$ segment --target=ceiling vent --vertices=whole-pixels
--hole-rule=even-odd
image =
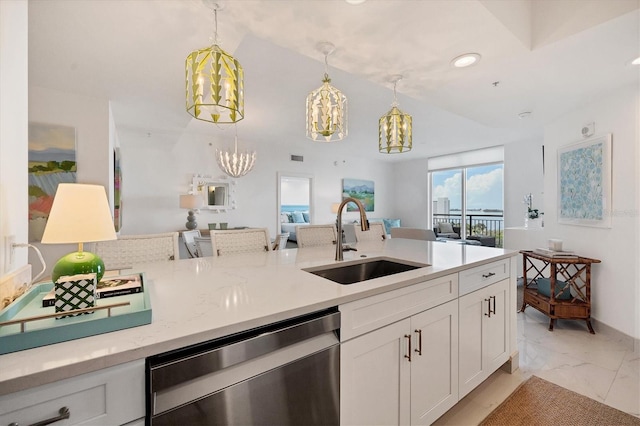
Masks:
[[[291,161],[303,162],[303,156],[301,155],[291,155],[290,157]]]

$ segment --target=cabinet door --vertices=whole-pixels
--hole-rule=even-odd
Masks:
[[[483,315],[487,310],[487,303],[484,299],[486,289],[481,289],[462,297],[458,299],[459,307],[459,398],[463,397],[471,390],[483,381],[482,346]]]
[[[463,397],[482,382],[508,360],[509,356],[508,347],[508,302],[509,280],[507,279],[461,297],[459,303],[459,398]]]
[[[413,333],[415,349],[412,355],[411,368],[411,425],[429,425],[433,422],[458,402],[458,302],[454,300],[411,317],[411,329]]]
[[[508,343],[509,297],[508,298],[509,284],[509,280],[503,280],[491,286],[488,296],[491,300],[492,308],[492,312],[490,317],[483,315],[484,324],[483,337],[483,361],[485,364],[485,369],[490,375],[509,359]]]
[[[410,319],[405,319],[341,344],[341,425],[396,425],[409,423],[409,407],[410,364],[405,357],[408,353],[408,340],[405,336],[410,334]]]

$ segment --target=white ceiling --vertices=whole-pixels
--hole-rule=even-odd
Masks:
[[[340,0],[222,0],[223,10],[218,13],[218,31],[223,48],[236,56],[245,70],[245,119],[237,125],[241,141],[260,152],[264,145],[294,152],[298,148],[325,150],[387,161],[412,159],[540,137],[546,122],[615,87],[640,81],[640,69],[628,63],[640,55],[640,0],[370,0],[355,6]],[[208,46],[213,32],[213,14],[202,0],[29,0],[29,84],[111,101],[122,144],[148,134],[173,140],[190,133],[210,135],[214,141],[223,133],[215,125],[194,120],[185,112],[184,60],[193,49]],[[315,48],[319,41],[330,41],[338,48],[329,58],[331,82],[349,98],[349,135],[345,141],[311,148],[304,136],[304,107],[306,95],[321,84],[324,56]],[[405,75],[398,85],[400,108],[414,117],[414,150],[403,155],[384,155],[377,152],[377,119],[389,109],[393,96],[390,74]],[[476,66],[456,70],[449,65],[452,58],[467,52],[479,52],[483,58]],[[528,120],[517,118],[522,111],[532,112]]]

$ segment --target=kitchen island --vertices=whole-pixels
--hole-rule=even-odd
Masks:
[[[146,280],[145,291],[150,293],[153,316],[151,324],[0,356],[0,394],[10,398],[11,394],[82,375],[138,362],[141,368],[146,357],[232,334],[300,315],[331,307],[340,306],[469,270],[498,261],[507,264],[508,291],[506,304],[511,308],[507,313],[507,345],[513,368],[517,368],[517,348],[515,340],[515,252],[494,248],[400,239],[359,243],[356,251],[344,252],[344,263],[370,258],[383,257],[430,265],[425,267],[349,285],[342,285],[307,272],[301,269],[334,264],[335,247],[323,247],[283,250],[254,254],[203,258],[139,265],[131,271],[145,273]],[[3,400],[0,395],[0,415]]]

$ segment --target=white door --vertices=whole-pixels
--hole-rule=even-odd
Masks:
[[[411,317],[411,327],[414,337],[414,350],[411,363],[411,425],[429,425],[456,404],[458,400],[458,301],[454,300]]]
[[[485,369],[491,374],[507,361],[509,357],[508,344],[508,329],[509,307],[508,302],[509,280],[504,280],[490,286],[489,298],[491,299],[492,309],[491,317],[484,317],[486,326],[483,332],[484,342],[483,359],[485,363]]]
[[[458,301],[459,307],[459,398],[463,397],[483,380],[481,376],[483,372],[482,359],[482,322],[483,313],[487,312],[487,302],[483,300],[484,296],[483,289],[461,296]]]
[[[410,332],[410,319],[405,319],[341,344],[341,425],[404,425],[409,423],[410,364],[405,356],[408,355]]]
[[[477,386],[509,359],[508,347],[508,298],[509,280],[506,279],[459,298],[459,399],[463,398],[467,393]]]

